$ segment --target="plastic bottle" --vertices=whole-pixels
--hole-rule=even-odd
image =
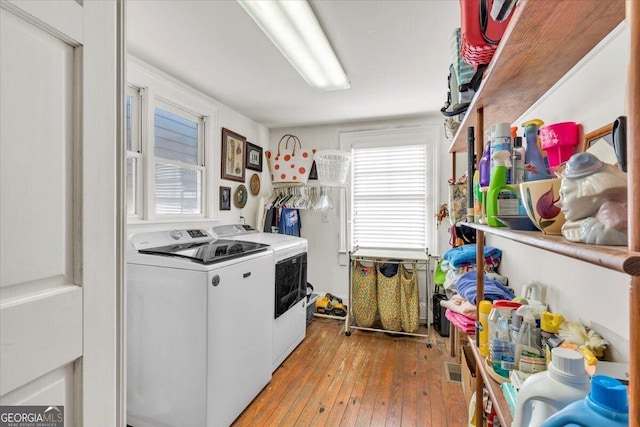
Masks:
[[[481,187],[485,187],[489,186],[490,182],[491,166],[491,145],[489,141],[486,141],[481,159],[478,166],[479,174],[479,183]]]
[[[522,144],[522,137],[516,137],[514,141],[512,152],[512,178],[513,176],[512,184],[518,184],[525,181],[525,150]]]
[[[595,375],[591,380],[591,391],[586,399],[577,401],[569,405],[546,420],[541,427],[557,427],[577,424],[582,426],[621,427],[629,425],[627,388],[617,379],[601,375]]]
[[[526,145],[525,154],[525,162],[528,166],[533,167],[536,171],[527,170],[525,174],[525,181],[531,181],[552,178],[545,163],[543,154],[538,142],[538,133],[539,127],[543,124],[542,120],[534,119],[524,123]]]
[[[493,227],[500,227],[505,226],[495,217],[501,215],[518,215],[518,202],[519,196],[517,191],[507,185],[506,179],[507,175],[507,171],[510,166],[510,155],[509,151],[504,150],[494,153],[494,160],[496,165],[492,173],[486,200],[487,224]]]
[[[552,360],[548,370],[532,375],[524,382],[519,391],[518,402],[514,416],[512,426],[525,427],[539,426],[549,417],[573,402],[584,399],[590,391],[589,377],[584,368],[584,358],[578,351],[562,348],[554,348]]]
[[[489,315],[492,309],[492,302],[487,300],[482,300],[479,305],[479,335],[478,339],[479,345],[479,353],[485,357],[489,355]]]
[[[494,157],[495,153],[502,151],[507,151],[511,154],[511,148],[510,123],[497,123],[491,127],[490,131],[491,133],[491,170],[493,171],[497,164]],[[507,170],[506,184],[510,184],[512,182],[511,169]]]
[[[479,177],[479,172],[477,169],[474,173],[473,180],[474,204],[474,222],[479,224],[482,217],[483,209],[482,204],[483,200],[482,196],[482,192],[480,188]]]
[[[499,375],[508,378],[509,372],[513,367],[515,355],[515,347],[510,336],[509,325],[509,321],[512,312],[522,305],[516,302],[505,300],[498,300],[493,302],[492,309],[488,317],[489,329],[488,339],[489,343],[489,356],[493,370]]]
[[[518,315],[523,316],[524,320],[520,327],[515,348],[515,362],[516,366],[519,371],[532,374],[544,371],[547,367],[544,351],[542,349],[540,328],[536,324],[536,317],[546,310],[546,306],[542,305],[522,305],[516,312]]]

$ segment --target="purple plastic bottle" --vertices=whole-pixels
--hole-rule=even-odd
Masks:
[[[478,169],[479,171],[479,183],[480,187],[488,187],[490,183],[491,163],[491,158],[490,160],[491,152],[491,146],[490,141],[486,141],[485,145]]]

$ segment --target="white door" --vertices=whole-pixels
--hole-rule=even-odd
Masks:
[[[121,272],[119,198],[118,123],[121,45],[117,36],[122,14],[116,1],[18,1],[0,0],[0,401],[0,405],[64,405],[65,426],[112,426],[123,424],[120,307]]]

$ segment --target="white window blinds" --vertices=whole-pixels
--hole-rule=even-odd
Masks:
[[[427,229],[429,208],[428,203],[432,198],[431,194],[432,184],[427,190],[428,174],[431,170],[428,164],[427,151],[427,140],[420,144],[367,147],[360,148],[357,144],[353,145],[352,196],[352,246],[372,248],[392,248],[423,249],[427,247]]]

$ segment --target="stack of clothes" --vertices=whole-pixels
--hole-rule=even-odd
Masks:
[[[466,333],[471,335],[475,330],[477,296],[476,277],[476,258],[477,249],[475,244],[469,244],[451,249],[444,254],[439,267],[445,274],[444,287],[448,300],[439,301],[441,305],[447,309],[445,315],[451,323]],[[484,299],[492,301],[502,299],[512,300],[515,296],[512,290],[507,287],[508,279],[498,274],[496,270],[500,264],[502,254],[500,249],[487,246],[484,250],[485,265],[484,284]]]

